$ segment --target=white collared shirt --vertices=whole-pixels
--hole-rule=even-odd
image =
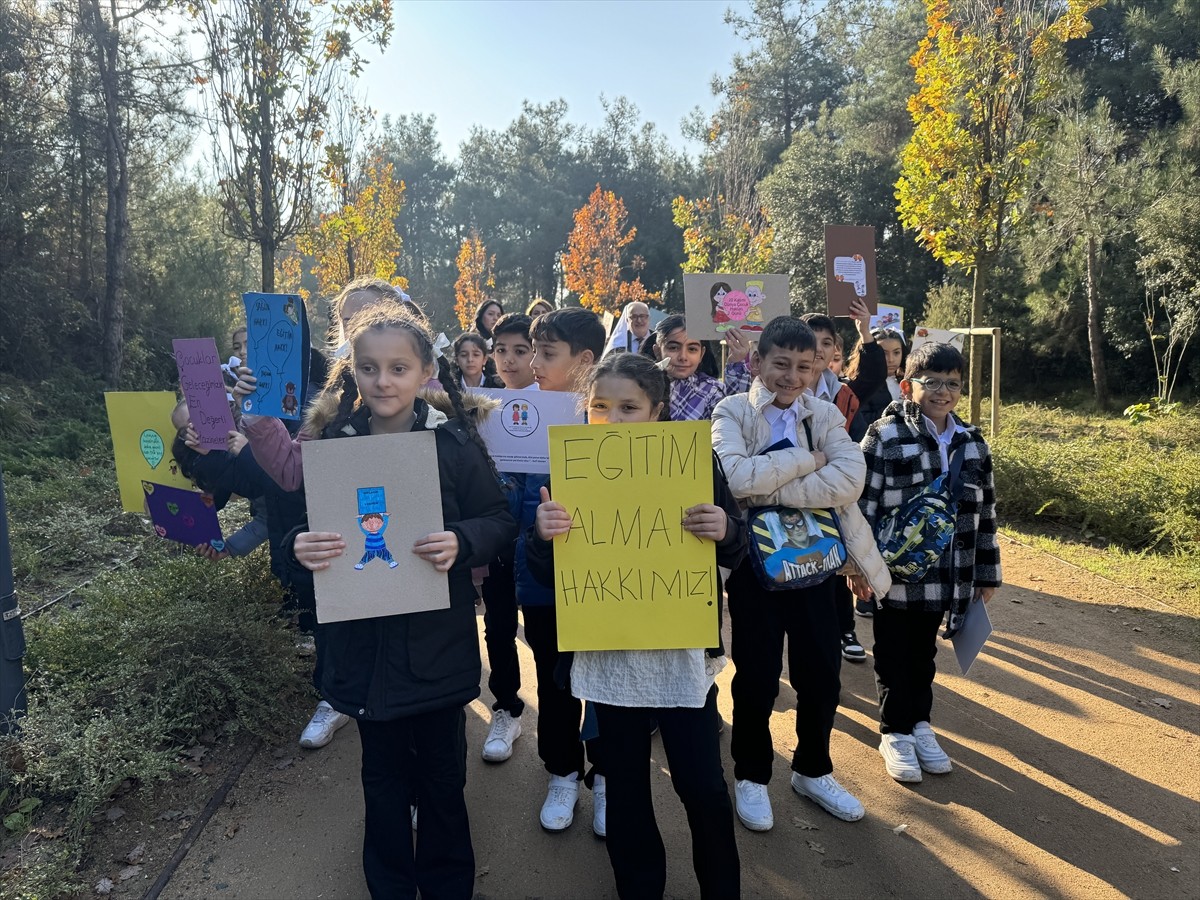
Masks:
[[[812,396],[833,403],[836,399],[837,394],[840,389],[840,382],[836,374],[827,369],[821,373],[816,386],[807,390]]]
[[[947,421],[947,426],[944,432],[939,433],[935,424],[927,415],[923,417],[930,433],[937,439],[943,473],[947,471],[949,467],[948,455],[951,442],[956,433],[966,433],[967,429],[960,424],[953,414],[948,414]]]
[[[771,445],[778,443],[786,438],[795,445],[797,436],[797,427],[799,416],[800,400],[796,399],[788,408],[781,409],[772,403],[763,408],[763,414],[771,428]]]

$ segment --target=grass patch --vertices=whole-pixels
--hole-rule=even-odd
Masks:
[[[1004,407],[1000,434],[993,442],[998,511],[1007,531],[1023,542],[1162,601],[1193,616],[1200,616],[1200,423],[1200,409],[1195,408],[1135,425],[1117,415],[1088,414],[1030,404],[1016,404]]]
[[[270,576],[265,552],[216,565],[158,542],[145,550],[138,566],[105,575],[79,592],[81,606],[26,621],[29,707],[18,736],[0,740],[0,791],[8,790],[6,814],[31,798],[64,807],[69,857],[78,859],[92,816],[126,779],[145,788],[179,770],[178,755],[205,731],[228,735],[246,731],[269,738],[280,736],[287,725],[291,694],[307,690],[296,671],[294,639],[278,617],[279,587]],[[40,856],[7,872],[0,888],[5,896],[38,896],[25,879],[44,879],[64,867]],[[62,859],[61,841],[54,851]]]
[[[1200,554],[1200,417],[1197,409],[1134,426],[1118,416],[1086,415],[1027,403],[1005,408],[1000,436],[992,441],[999,513],[1008,521],[1050,525],[1084,541],[1098,541],[1121,550],[1169,555]]]

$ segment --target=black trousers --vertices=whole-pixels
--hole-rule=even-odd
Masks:
[[[856,631],[854,616],[855,599],[843,576],[835,575],[832,579],[837,606],[839,626],[839,634]]]
[[[709,900],[740,897],[740,864],[735,840],[731,799],[721,765],[715,685],[702,708],[632,708],[595,704],[604,752],[607,799],[607,849],[621,900],[662,899],[666,881],[666,854],[654,813],[650,780],[651,720],[657,718],[674,789],[684,805],[692,835],[692,860],[702,899]]]
[[[930,720],[933,698],[932,687],[936,671],[937,635],[946,614],[916,609],[901,609],[885,605],[877,610],[873,621],[875,642],[873,649],[876,682],[880,708],[880,733],[911,734],[915,723]]]
[[[534,656],[537,678],[538,714],[537,736],[538,752],[547,771],[553,775],[566,776],[576,773],[583,779],[585,773],[585,743],[580,740],[580,727],[583,705],[570,691],[569,672],[559,672],[560,662],[565,666],[567,662],[558,649],[555,606],[526,606],[522,608],[525,638]],[[600,757],[601,753],[598,739],[586,741],[586,759],[592,764],[594,774],[605,774]],[[556,682],[556,678],[564,683],[561,688]],[[592,773],[587,773],[589,785]]]
[[[790,768],[804,776],[820,777],[833,771],[829,745],[840,692],[841,645],[833,578],[811,588],[785,591],[767,591],[761,587],[748,560],[731,573],[726,585],[732,632],[732,658],[736,669],[732,681],[733,717],[731,751],[735,764],[735,777],[765,784],[770,780],[774,752],[768,723],[779,691],[785,634],[787,641],[790,682],[797,695],[796,724],[797,743]]]
[[[518,626],[518,610],[512,561],[497,559],[490,564],[489,573],[482,584],[482,593],[485,604],[484,618],[486,647],[489,667],[488,688],[494,697],[493,711],[504,709],[515,717],[520,717],[525,705],[518,695],[521,685],[521,677],[516,642]]]
[[[474,857],[464,792],[466,777],[465,713],[461,706],[384,722],[358,720],[362,749],[362,781],[365,801],[364,874],[373,900],[408,900],[420,894],[422,900],[467,900],[473,895],[475,874]],[[420,795],[420,822],[414,854],[409,804],[414,791]]]

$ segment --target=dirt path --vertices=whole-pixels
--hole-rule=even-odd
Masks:
[[[877,750],[875,695],[870,665],[844,665],[842,703],[832,740],[839,779],[866,805],[867,817],[859,823],[841,823],[791,792],[786,775],[792,740],[794,694],[784,685],[772,724],[779,757],[771,787],[776,827],[763,835],[736,826],[746,897],[1011,897],[1040,895],[1074,897],[1200,897],[1200,664],[1194,623],[1167,609],[1138,609],[1146,600],[1006,540],[1005,563],[1009,584],[989,607],[997,630],[969,678],[961,677],[948,646],[942,646],[935,698],[935,724],[956,766],[953,774],[905,787],[886,777]],[[367,895],[359,866],[362,814],[356,731],[351,724],[327,747],[283,768],[268,750],[258,754],[163,894],[171,898],[360,898]],[[582,793],[575,823],[565,835],[547,835],[536,822],[546,783],[535,749],[534,684],[526,682],[525,731],[510,762],[488,767],[477,756],[487,726],[487,695],[468,709],[469,787],[479,898],[616,896],[604,845],[590,834],[591,795]],[[655,740],[655,788],[659,822],[670,855],[668,896],[695,896],[687,828]],[[722,715],[729,722],[729,668],[720,677]],[[533,676],[532,657],[521,643],[523,675]],[[870,649],[870,623],[860,621],[859,636]],[[283,760],[302,754],[286,746]]]

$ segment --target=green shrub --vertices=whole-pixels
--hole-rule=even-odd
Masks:
[[[1195,411],[1143,421],[1138,427],[1118,417],[1088,416],[1029,404],[1004,407],[1000,436],[993,441],[998,507],[1002,517],[1029,522],[1049,519],[1077,530],[1086,538],[1101,537],[1124,548],[1169,553],[1199,553],[1200,542],[1200,416]]]
[[[179,748],[190,745],[203,730],[243,729],[264,736],[275,734],[287,711],[289,693],[304,689],[296,673],[293,640],[277,615],[280,588],[270,577],[264,552],[216,565],[192,555],[178,555],[164,542],[144,552],[141,566],[110,574],[79,593],[80,607],[27,621],[29,706],[18,736],[6,746],[7,778],[23,795],[65,801],[73,833],[80,833],[92,814],[126,778],[148,783],[173,772]]]

